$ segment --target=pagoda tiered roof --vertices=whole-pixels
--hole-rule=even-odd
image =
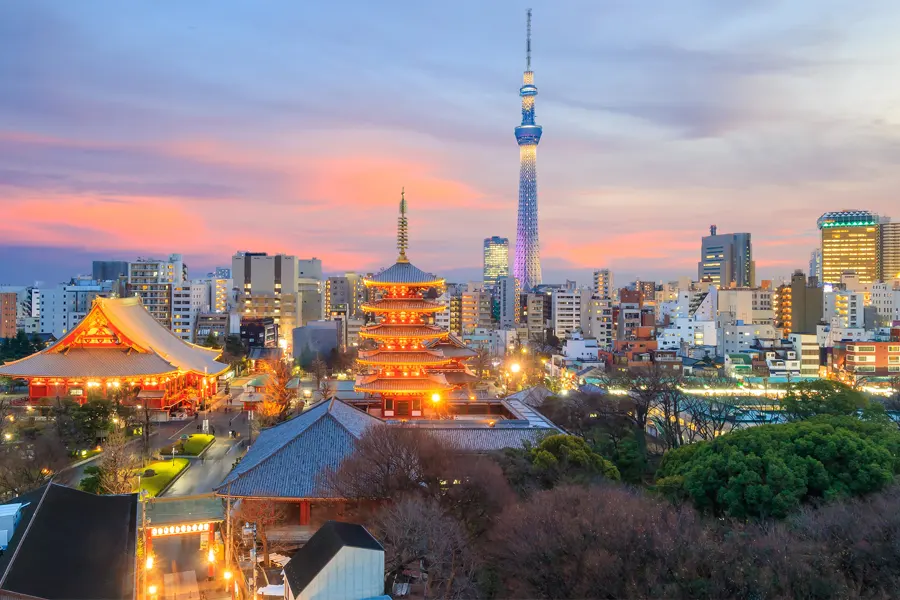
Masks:
[[[409,394],[414,395],[420,395],[451,390],[454,386],[448,382],[442,374],[432,373],[423,376],[389,377],[378,374],[365,375],[358,378],[355,385],[355,390],[371,393],[381,393],[393,395]]]
[[[455,359],[460,358],[470,358],[475,356],[477,352],[466,345],[465,342],[453,333],[448,333],[447,335],[437,339],[426,341],[424,345],[429,349],[439,351],[446,357]]]
[[[155,320],[136,297],[114,299],[100,298],[95,300],[90,311],[79,324],[55,344],[28,357],[0,366],[0,375],[12,377],[35,378],[115,378],[133,376],[159,375],[178,372],[215,376],[227,370],[228,365],[216,361],[222,350],[207,348],[185,342]]]
[[[425,313],[440,312],[446,308],[442,305],[428,300],[411,298],[384,298],[375,302],[371,302],[362,304],[362,310],[369,312],[402,312]]]
[[[407,261],[403,260],[397,262],[392,266],[370,277],[363,279],[366,286],[393,286],[398,285],[412,287],[434,287],[443,285],[444,280],[431,273],[424,272]]]
[[[359,364],[374,365],[412,365],[431,366],[449,363],[452,359],[443,356],[440,352],[424,350],[377,350],[360,352],[358,359]]]
[[[411,325],[379,323],[375,325],[365,327],[360,330],[359,334],[361,338],[418,339],[436,339],[446,335],[443,330],[435,326],[420,324]]]

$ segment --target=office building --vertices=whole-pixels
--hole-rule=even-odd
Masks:
[[[217,267],[214,272],[209,275],[219,279],[232,279],[232,272],[231,268],[227,267]]]
[[[497,281],[497,295],[499,307],[499,321],[501,329],[507,329],[515,327],[520,321],[520,290],[518,281],[510,275],[506,275]]]
[[[38,328],[40,333],[48,333],[60,339],[68,332],[75,328],[90,311],[96,298],[112,296],[110,282],[97,282],[87,279],[75,279],[71,285],[61,285],[54,288],[46,288],[39,290],[39,306]]]
[[[524,325],[527,332],[527,338],[529,342],[544,342],[546,338],[546,331],[549,320],[549,316],[552,312],[552,298],[549,294],[533,293],[521,294],[522,307],[521,316],[521,323]]]
[[[96,281],[114,281],[121,277],[127,277],[128,273],[128,261],[93,261],[92,266],[92,279]]]
[[[171,299],[173,287],[184,283],[187,279],[187,268],[180,254],[172,254],[165,260],[149,258],[141,258],[128,264],[128,269],[126,283],[126,295],[139,297],[143,305],[160,324],[167,328],[171,328],[172,322]]]
[[[773,324],[775,320],[772,302],[773,290],[764,288],[731,288],[717,290],[717,310],[718,314],[730,313],[735,321],[741,321],[748,324]]]
[[[492,305],[491,293],[479,282],[470,282],[466,291],[462,293],[461,302],[461,325],[463,334],[473,333],[476,328],[491,328],[493,324]]]
[[[302,322],[324,319],[325,313],[323,300],[323,272],[321,259],[314,257],[310,259],[297,259],[297,291],[300,295],[300,311]]]
[[[224,345],[226,338],[231,335],[239,335],[239,327],[233,328],[233,321],[238,321],[238,319],[232,319],[232,315],[228,313],[199,313],[196,318],[195,332],[194,337],[197,343],[203,344],[209,336],[216,338],[217,344],[220,346]]]
[[[562,339],[568,334],[581,328],[582,308],[582,301],[583,291],[577,290],[556,289],[552,295],[552,326],[554,335],[558,338]]]
[[[210,287],[207,282],[195,282],[172,286],[172,332],[181,339],[188,342],[203,342],[202,338],[195,340],[195,332],[197,324],[197,318],[200,313],[210,311],[209,298]]]
[[[508,238],[494,236],[489,238],[484,239],[483,248],[483,282],[485,286],[492,287],[497,285],[498,280],[509,275],[509,242]]]
[[[882,222],[880,228],[881,241],[880,245],[881,257],[881,281],[889,282],[900,279],[900,222]]]
[[[823,317],[823,288],[819,287],[815,277],[807,278],[801,270],[797,270],[792,276],[791,283],[780,285],[772,297],[772,303],[775,315],[775,327],[782,330],[783,336],[787,337],[790,333],[815,333],[818,325]]]
[[[702,238],[701,247],[701,259],[698,264],[698,279],[702,281],[708,280],[718,287],[755,287],[755,263],[752,257],[751,233],[718,234],[716,225],[711,225],[710,230],[710,235]]]
[[[348,272],[341,276],[328,277],[325,281],[324,294],[324,305],[328,318],[342,314],[352,318],[362,318],[364,314],[361,307],[366,299],[366,287],[362,276],[352,272]]]
[[[613,334],[612,301],[597,293],[593,292],[582,296],[582,303],[581,328],[585,336],[596,339],[599,348],[606,349],[612,347]]]
[[[866,211],[838,211],[824,213],[816,222],[821,234],[822,270],[822,283],[829,284],[839,283],[843,274],[849,271],[855,272],[860,282],[870,284],[879,280],[881,273],[881,219],[877,214]]]
[[[823,312],[823,320],[833,328],[865,328],[865,293],[842,290],[836,290],[824,293]]]
[[[809,276],[815,276],[821,284],[823,282],[822,267],[822,252],[819,247],[811,252],[809,266]]]
[[[896,323],[900,323],[900,281],[895,280],[890,282],[885,282],[872,285],[870,299],[871,306],[875,309],[880,326],[890,326]]]
[[[614,297],[615,288],[614,290],[613,274],[610,269],[598,269],[593,271],[593,293],[601,298],[605,298],[610,299]]]

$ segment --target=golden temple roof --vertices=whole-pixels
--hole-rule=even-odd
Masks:
[[[430,301],[422,299],[402,298],[384,298],[375,302],[365,303],[361,306],[362,310],[368,312],[439,312],[445,309],[443,305]]]
[[[378,375],[361,376],[357,380],[354,389],[358,391],[373,393],[404,394],[419,395],[430,392],[438,392],[451,390],[454,386],[447,382],[446,378],[440,374],[431,374],[423,377],[385,377]]]
[[[379,324],[362,328],[359,333],[360,337],[365,338],[394,338],[417,339],[434,339],[442,337],[447,334],[440,328],[435,326],[425,325],[412,325],[379,323]]]
[[[453,360],[444,356],[439,352],[416,350],[374,350],[376,351],[361,352],[358,359],[359,364],[384,365],[424,365],[428,366],[445,364]]]
[[[412,287],[433,287],[443,285],[444,279],[440,278],[433,274],[425,272],[408,262],[397,262],[392,266],[370,277],[363,279],[366,286],[379,286],[384,285],[388,286],[399,285],[404,285]]]

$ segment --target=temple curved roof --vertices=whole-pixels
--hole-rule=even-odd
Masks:
[[[143,306],[137,297],[123,298],[97,298],[88,313],[80,323],[53,345],[31,356],[0,366],[0,375],[16,377],[121,377],[132,375],[155,375],[177,371],[200,373],[214,377],[228,369],[228,365],[215,361],[222,351],[187,343],[156,321]]]
[[[408,262],[397,262],[392,266],[370,277],[365,278],[364,281],[367,286],[378,285],[403,285],[423,287],[428,287],[442,285],[445,280],[431,273],[425,272]]]
[[[359,364],[384,365],[424,365],[426,366],[446,364],[452,360],[435,351],[429,351],[415,350],[411,351],[397,350],[374,350],[376,351],[361,352],[358,358]]]
[[[377,374],[359,377],[355,385],[354,390],[372,393],[401,394],[421,395],[430,392],[438,392],[450,390],[455,386],[450,384],[442,374],[431,374],[420,377],[384,377]]]

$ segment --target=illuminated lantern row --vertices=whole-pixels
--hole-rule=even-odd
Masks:
[[[184,534],[189,533],[195,533],[209,531],[211,524],[207,522],[205,523],[200,523],[176,525],[169,526],[155,527],[151,528],[151,535],[155,537]]]

